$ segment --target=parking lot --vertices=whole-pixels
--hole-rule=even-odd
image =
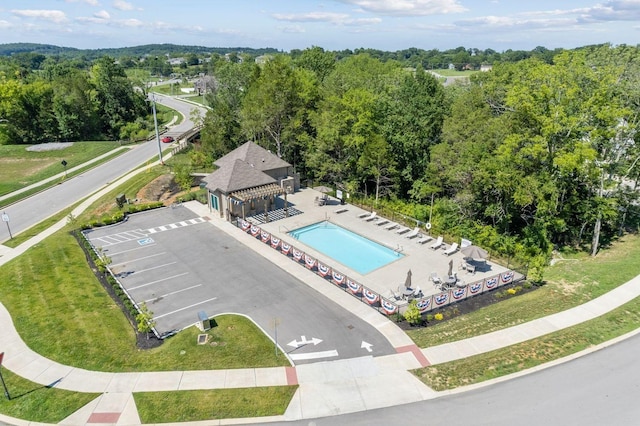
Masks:
[[[371,355],[376,356],[395,353],[394,349],[376,329],[256,253],[212,224],[207,217],[200,217],[187,208],[180,206],[136,214],[123,223],[90,231],[86,235],[92,244],[110,258],[112,271],[126,290],[137,303],[145,302],[153,313],[158,333],[166,333],[193,325],[198,319],[198,312],[203,311],[210,317],[228,312],[247,315],[274,339],[277,330],[278,344],[296,364]],[[239,229],[238,237],[246,237]]]

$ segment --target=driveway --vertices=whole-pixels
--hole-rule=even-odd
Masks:
[[[136,214],[123,223],[90,231],[86,235],[94,246],[101,249],[112,260],[111,269],[136,303],[146,302],[153,314],[160,334],[182,329],[197,322],[199,312],[204,311],[209,317],[229,312],[246,315],[275,340],[277,327],[277,342],[296,364],[362,356],[377,356],[395,353],[394,349],[376,329],[256,253],[210,223],[207,217],[199,217],[189,209],[180,206]]]

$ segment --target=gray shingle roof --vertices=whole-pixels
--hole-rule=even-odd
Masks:
[[[277,182],[276,180],[248,163],[240,159],[236,159],[231,166],[225,162],[225,166],[218,169],[206,177],[207,188],[212,191],[219,190],[225,193],[241,190]]]
[[[225,168],[226,166],[233,165],[235,161],[239,159],[254,166],[258,170],[263,171],[276,169],[286,167],[290,167],[290,164],[263,148],[251,141],[249,141],[214,162],[214,164],[220,168]]]

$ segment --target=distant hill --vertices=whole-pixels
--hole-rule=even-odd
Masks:
[[[260,55],[270,53],[278,53],[279,51],[273,48],[263,48],[259,49],[238,47],[221,48],[217,47],[189,46],[170,44],[155,44],[118,48],[96,49],[80,49],[43,44],[29,43],[10,43],[6,44],[0,44],[0,56],[9,56],[21,53],[33,53],[47,55],[55,55],[69,57],[84,57],[89,59],[107,55],[117,58],[124,56],[131,56],[135,57],[161,55],[177,55],[191,53],[197,54],[210,53],[217,53],[222,55],[234,52],[242,52],[254,55]]]

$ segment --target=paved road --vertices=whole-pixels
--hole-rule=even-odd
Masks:
[[[640,390],[640,366],[636,359],[640,349],[640,334],[609,347],[571,361],[524,376],[467,392],[442,397],[432,400],[339,416],[290,422],[267,423],[271,426],[302,426],[347,425],[352,426],[401,424],[405,423],[426,424],[432,426],[482,425],[501,426],[536,426],[540,425],[551,426],[579,425],[584,426],[617,425],[637,425],[640,421],[640,405],[637,401]]]
[[[100,247],[112,260],[111,268],[125,288],[138,303],[145,301],[153,312],[157,330],[162,333],[190,326],[197,321],[199,311],[204,310],[209,317],[225,313],[238,313],[246,315],[258,324],[270,337],[275,338],[274,319],[279,323],[277,328],[278,342],[296,364],[368,356],[394,355],[395,350],[379,331],[358,317],[314,290],[185,207],[174,207],[132,215],[127,222],[90,231],[86,235],[94,245]],[[238,230],[239,237],[252,238]]]
[[[10,217],[10,229],[14,236],[84,198],[113,181],[151,159],[157,159],[158,153],[158,143],[154,140],[135,146],[129,151],[112,160],[49,189],[3,209]],[[157,102],[176,109],[185,115],[186,119],[171,130],[177,134],[185,132],[193,127],[193,123],[189,119],[189,113],[194,106],[165,96],[156,96]],[[0,243],[10,239],[7,226],[0,226]],[[71,163],[69,167],[76,166]]]

